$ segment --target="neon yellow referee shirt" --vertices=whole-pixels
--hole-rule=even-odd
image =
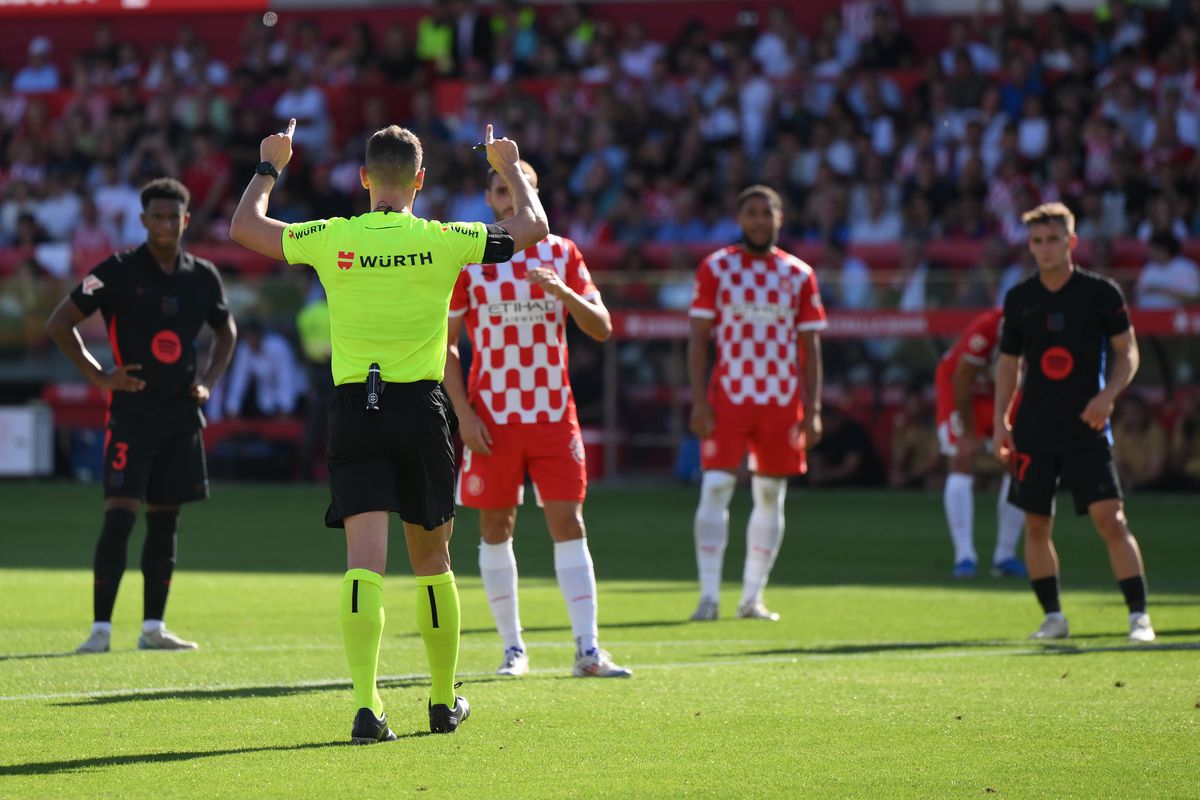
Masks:
[[[365,381],[369,364],[379,362],[383,380],[390,382],[441,381],[444,373],[447,317],[451,293],[462,266],[482,260],[488,235],[484,223],[446,223],[418,218],[406,212],[373,212],[347,219],[337,218],[289,224],[282,235],[283,253],[290,264],[308,263],[316,270],[328,298],[332,347],[332,372],[335,385]]]

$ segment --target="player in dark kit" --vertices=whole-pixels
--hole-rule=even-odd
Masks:
[[[1072,212],[1062,203],[1047,203],[1021,217],[1029,229],[1029,245],[1039,271],[1012,288],[1006,295],[995,390],[994,451],[1012,470],[1009,501],[1026,512],[1026,559],[1032,586],[1046,617],[1031,639],[1066,639],[1069,625],[1061,611],[1058,594],[1059,561],[1051,538],[1055,495],[1060,480],[1072,490],[1077,514],[1088,514],[1107,547],[1111,564],[1129,609],[1129,641],[1150,642],[1156,638],[1146,611],[1146,581],[1140,549],[1127,525],[1119,482],[1113,465],[1109,421],[1116,396],[1130,383],[1140,361],[1136,341],[1121,291],[1113,281],[1074,266],[1071,253],[1077,243]],[[1009,414],[1022,358],[1026,365],[1021,399],[1010,427]],[[1114,351],[1114,364],[1106,382],[1105,366],[1107,345]]]
[[[109,394],[104,473],[105,515],[94,559],[94,621],[91,635],[76,652],[98,653],[110,650],[112,610],[126,563],[127,542],[143,502],[146,506],[146,537],[141,560],[144,582],[144,622],[138,648],[170,650],[195,649],[197,644],[183,640],[165,628],[163,618],[176,557],[176,536],[179,505],[208,497],[208,481],[201,432],[204,422],[200,408],[228,365],[236,340],[236,327],[227,307],[222,283],[214,264],[184,252],[180,242],[189,222],[189,191],[175,179],[161,178],[149,183],[140,191],[147,242],[133,250],[116,254],[98,265],[53,311],[46,326],[50,336],[91,383]],[[105,371],[84,345],[75,327],[98,309],[103,314],[116,366]],[[197,374],[195,339],[206,322],[216,332],[208,368]]]

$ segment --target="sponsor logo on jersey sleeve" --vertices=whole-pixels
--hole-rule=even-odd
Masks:
[[[289,227],[288,232],[289,238],[300,239],[312,234],[323,230],[327,227],[325,223],[316,223],[298,228],[293,227]]]
[[[81,286],[82,292],[85,296],[93,296],[96,290],[104,288],[105,284],[97,277],[93,274],[90,274],[84,278]]]

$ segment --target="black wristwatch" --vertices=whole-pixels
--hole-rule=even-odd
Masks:
[[[268,175],[277,180],[279,176],[278,170],[268,161],[262,161],[256,165],[255,170],[256,174],[263,175]]]

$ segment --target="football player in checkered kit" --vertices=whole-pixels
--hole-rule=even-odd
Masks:
[[[754,506],[747,527],[747,551],[738,617],[776,621],[780,616],[766,608],[762,595],[781,545],[784,529],[784,505],[788,477],[806,472],[805,449],[818,443],[822,431],[820,414],[822,369],[819,332],[827,326],[814,268],[776,246],[783,219],[781,198],[772,188],[758,184],[742,191],[737,199],[737,221],[742,231],[742,242],[707,255],[697,270],[692,301],[688,364],[693,403],[690,426],[701,442],[702,486],[694,527],[701,596],[692,621],[710,621],[718,618],[720,581],[728,533],[728,507],[736,485],[736,473],[748,452]],[[709,342],[716,347],[716,363],[709,377]]]
[[[615,664],[598,640],[596,583],[582,513],[587,485],[584,450],[567,369],[566,321],[569,316],[584,333],[601,342],[611,336],[611,319],[576,244],[552,233],[503,264],[470,264],[461,272],[450,302],[445,386],[459,418],[464,451],[457,484],[457,502],[480,511],[480,571],[489,603],[505,648],[498,674],[523,675],[530,669],[519,616],[516,562],[512,544],[518,507],[523,502],[525,475],[529,474],[553,541],[556,577],[569,614],[576,647],[574,677],[629,677],[631,671]],[[494,171],[489,173],[485,199],[498,220],[512,213],[513,200],[503,180]],[[474,352],[469,376],[464,384],[458,345],[464,324]],[[520,165],[535,188],[538,176],[524,160]]]

